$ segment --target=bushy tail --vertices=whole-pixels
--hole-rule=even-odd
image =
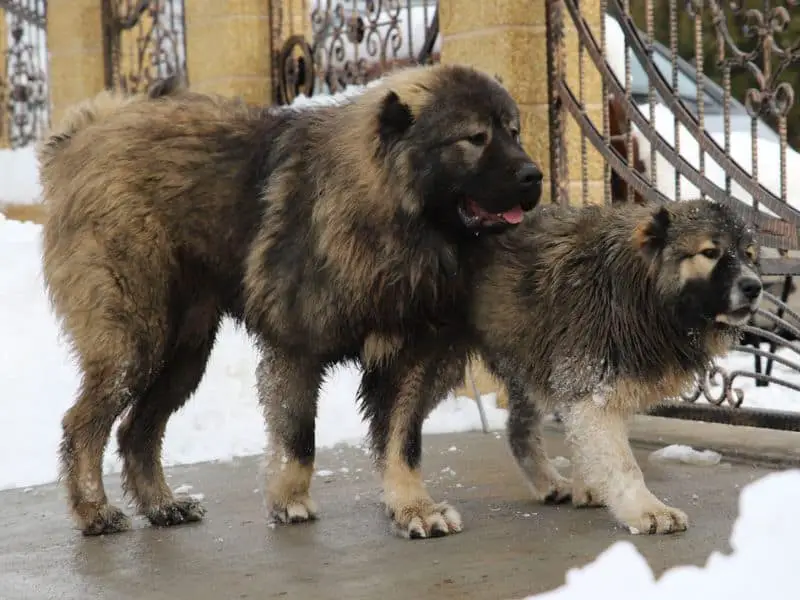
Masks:
[[[52,129],[48,136],[41,142],[37,149],[38,158],[42,167],[46,167],[70,141],[77,132],[113,113],[120,107],[128,103],[164,97],[177,94],[186,89],[185,79],[180,75],[173,75],[152,84],[145,94],[130,95],[126,96],[116,91],[105,90],[94,97],[79,103],[70,108],[63,118],[59,126]]]

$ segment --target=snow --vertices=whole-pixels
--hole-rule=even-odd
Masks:
[[[770,474],[746,486],[739,495],[739,512],[730,537],[732,553],[713,552],[704,566],[682,565],[668,570],[657,580],[645,559],[630,540],[617,541],[604,551],[591,564],[568,570],[564,585],[554,590],[530,597],[526,600],[581,600],[595,596],[598,590],[603,590],[603,596],[620,600],[708,600],[712,599],[741,600],[763,597],[779,600],[795,598],[800,581],[800,573],[795,564],[794,550],[800,531],[800,523],[789,511],[800,502],[800,470],[795,469]]]
[[[31,145],[18,150],[0,149],[0,207],[4,204],[26,204],[39,203],[41,199],[41,189],[39,181],[34,150]]]
[[[709,450],[698,451],[690,446],[677,444],[673,444],[652,452],[649,456],[649,460],[653,462],[675,462],[699,466],[706,466],[715,465],[719,463],[721,459],[721,455],[715,451]]]

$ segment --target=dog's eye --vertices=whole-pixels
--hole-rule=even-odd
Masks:
[[[488,140],[488,135],[484,132],[481,132],[468,136],[467,140],[472,144],[478,146],[482,146],[486,144]]]
[[[745,253],[747,257],[751,262],[755,263],[757,260],[757,256],[755,251],[753,247],[751,246],[750,246],[746,248]]]
[[[719,248],[706,248],[700,252],[703,256],[711,260],[717,260],[721,254]]]
[[[510,130],[510,134],[511,134],[515,141],[519,141],[520,137],[520,132],[519,130],[515,128],[511,128]]]

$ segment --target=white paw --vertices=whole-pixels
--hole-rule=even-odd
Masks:
[[[268,519],[270,523],[277,523],[288,524],[305,522],[316,518],[317,514],[317,506],[309,496],[299,498],[295,498],[285,504],[281,503],[273,503],[270,509]]]
[[[460,515],[456,509],[444,502],[436,504],[429,502],[417,502],[409,506],[395,508],[387,507],[387,512],[392,520],[393,529],[396,534],[407,539],[423,539],[433,537],[440,537],[461,532],[463,528],[463,523]]]
[[[682,511],[676,508],[670,507],[658,501],[646,507],[642,507],[635,511],[626,511],[627,514],[620,514],[619,518],[629,530],[631,534],[637,535],[642,534],[666,534],[684,531],[688,528],[688,516]]]
[[[586,508],[601,507],[605,504],[603,501],[599,492],[593,490],[584,485],[576,484],[573,480],[572,501],[573,506],[577,508]]]

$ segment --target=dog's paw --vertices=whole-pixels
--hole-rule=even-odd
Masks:
[[[272,524],[292,524],[305,522],[316,519],[318,510],[313,500],[309,496],[295,497],[286,503],[272,503],[270,507],[268,518],[268,522]]]
[[[123,532],[129,530],[132,524],[130,518],[120,509],[110,504],[104,504],[102,506],[80,511],[86,515],[81,518],[83,536],[93,536]]]
[[[583,485],[579,485],[573,479],[572,502],[573,506],[577,508],[590,508],[601,507],[605,505],[599,493]]]
[[[669,534],[687,530],[689,521],[687,515],[682,511],[659,502],[643,508],[621,520],[632,534]]]
[[[387,506],[387,514],[392,520],[393,531],[401,537],[408,539],[421,539],[445,536],[461,532],[463,528],[462,518],[456,509],[444,502],[436,504],[431,501],[422,501],[403,507],[393,508]]]
[[[573,491],[572,481],[564,477],[553,469],[547,476],[540,479],[534,484],[531,484],[534,500],[544,504],[562,504],[569,501],[572,497]]]
[[[200,521],[206,513],[206,508],[198,501],[190,498],[188,499],[177,499],[149,509],[145,511],[145,515],[152,525],[159,527],[170,527],[187,523]]]

